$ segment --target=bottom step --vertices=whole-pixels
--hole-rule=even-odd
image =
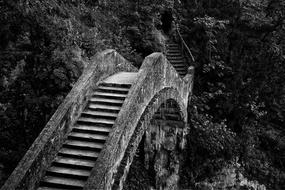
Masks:
[[[85,181],[86,180],[81,180],[69,178],[59,177],[47,176],[46,175],[40,185],[40,188],[44,187],[47,188],[47,187],[63,189],[74,189],[78,190],[83,189],[83,188]]]

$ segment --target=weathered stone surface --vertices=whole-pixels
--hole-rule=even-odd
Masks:
[[[98,83],[113,74],[122,71],[136,72],[138,70],[115,51],[113,50],[107,50],[101,53],[100,53],[93,57],[84,72],[65,99],[51,118],[38,137],[18,165],[1,189],[2,190],[11,190],[18,189],[23,190],[28,189],[30,190],[35,188],[44,174],[44,172],[51,163],[62,144],[65,139],[66,135],[87,103],[88,98]]]
[[[192,88],[192,80],[193,76],[191,73],[193,69],[182,79],[178,76],[178,74],[172,66],[162,54],[158,53],[154,53],[146,58],[138,74],[137,80],[133,85],[126,99],[115,123],[112,131],[100,155],[84,189],[112,189],[115,179],[119,178],[119,188],[122,188],[122,184],[127,174],[137,147],[145,131],[150,125],[150,121],[154,114],[163,103],[170,99],[174,100],[177,104],[180,110],[181,117],[183,122],[186,123],[187,119],[187,106],[189,93]],[[178,176],[173,176],[168,181],[172,181]],[[183,147],[183,142],[179,144]],[[123,172],[119,170],[123,168]]]

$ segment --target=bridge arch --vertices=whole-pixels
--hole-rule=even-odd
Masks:
[[[142,122],[145,121],[149,121],[162,104],[169,100],[173,100],[179,109],[179,113],[184,123],[187,121],[187,114],[186,110],[188,102],[189,95],[192,89],[193,69],[188,69],[188,73],[182,79],[180,76],[162,53],[154,53],[147,57],[146,57],[137,75],[137,79],[133,84],[118,116],[111,132],[102,150],[88,179],[84,189],[111,189],[116,188],[115,186],[123,182],[129,167],[130,166],[124,166],[124,163],[131,164],[131,158],[126,163],[123,159],[126,154],[125,158],[129,158],[127,151],[128,146],[132,146],[136,147],[139,143],[142,135],[138,135],[135,133],[136,129],[145,129],[147,126],[137,127],[149,122]],[[122,172],[120,169],[121,166],[128,168]],[[132,137],[139,137],[134,139],[136,143],[131,143]],[[137,149],[132,147],[131,151],[135,151]]]
[[[179,166],[179,154],[184,147],[186,130],[187,113],[187,109],[178,90],[174,88],[166,87],[157,93],[146,107],[137,125],[126,150],[123,158],[116,174],[114,183],[112,187],[115,190],[123,188],[126,179],[131,165],[137,150],[140,143],[143,143],[145,156],[144,159],[144,163],[147,170],[154,170],[155,176],[155,184],[153,184],[156,189],[177,189]],[[169,112],[177,120],[169,120]],[[158,169],[157,166],[163,166]],[[142,139],[144,135],[145,139]]]

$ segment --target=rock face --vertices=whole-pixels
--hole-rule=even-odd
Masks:
[[[196,183],[196,189],[199,190],[234,190],[238,189],[243,190],[266,190],[266,186],[259,183],[260,182],[248,180],[242,173],[242,169],[238,163],[232,163],[225,167],[214,177],[210,179],[208,179],[202,182]]]
[[[179,156],[181,152],[179,145],[183,139],[179,138],[179,137],[183,136],[183,127],[173,127],[176,125],[168,123],[169,124],[164,124],[160,125],[156,124],[152,124],[146,131],[145,152],[145,164],[146,168],[150,168],[153,162],[153,168],[155,172],[155,178],[156,188],[161,189],[173,189],[173,190],[178,188],[177,186],[179,178]]]

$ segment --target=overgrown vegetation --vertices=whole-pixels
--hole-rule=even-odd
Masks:
[[[196,59],[195,81],[194,92],[189,110],[191,126],[181,179],[182,188],[195,188],[195,183],[212,176],[230,160],[237,159],[245,170],[247,176],[262,182],[270,189],[280,190],[285,189],[285,95],[285,76],[284,53],[285,41],[284,30],[285,2],[281,0],[182,0],[175,3],[171,0],[141,1],[125,0],[121,1],[53,0],[2,0],[0,4],[0,123],[0,165],[3,165],[5,173],[0,184],[5,180],[42,129],[77,79],[88,62],[89,57],[102,50],[109,48],[115,49],[125,57],[139,67],[144,57],[157,49],[152,31],[161,24],[158,13],[165,8],[172,10]]]
[[[244,1],[217,1],[183,1],[181,5],[177,7],[178,18],[185,32],[188,44],[192,49],[197,59],[196,68],[194,94],[191,105],[191,127],[187,156],[185,182],[194,187],[195,182],[211,176],[229,160],[237,158],[244,168],[248,177],[257,180],[266,185],[268,189],[285,189],[285,132],[284,128],[285,104],[285,87],[284,82],[285,76],[284,53],[285,41],[284,30],[285,2],[276,0]]]

